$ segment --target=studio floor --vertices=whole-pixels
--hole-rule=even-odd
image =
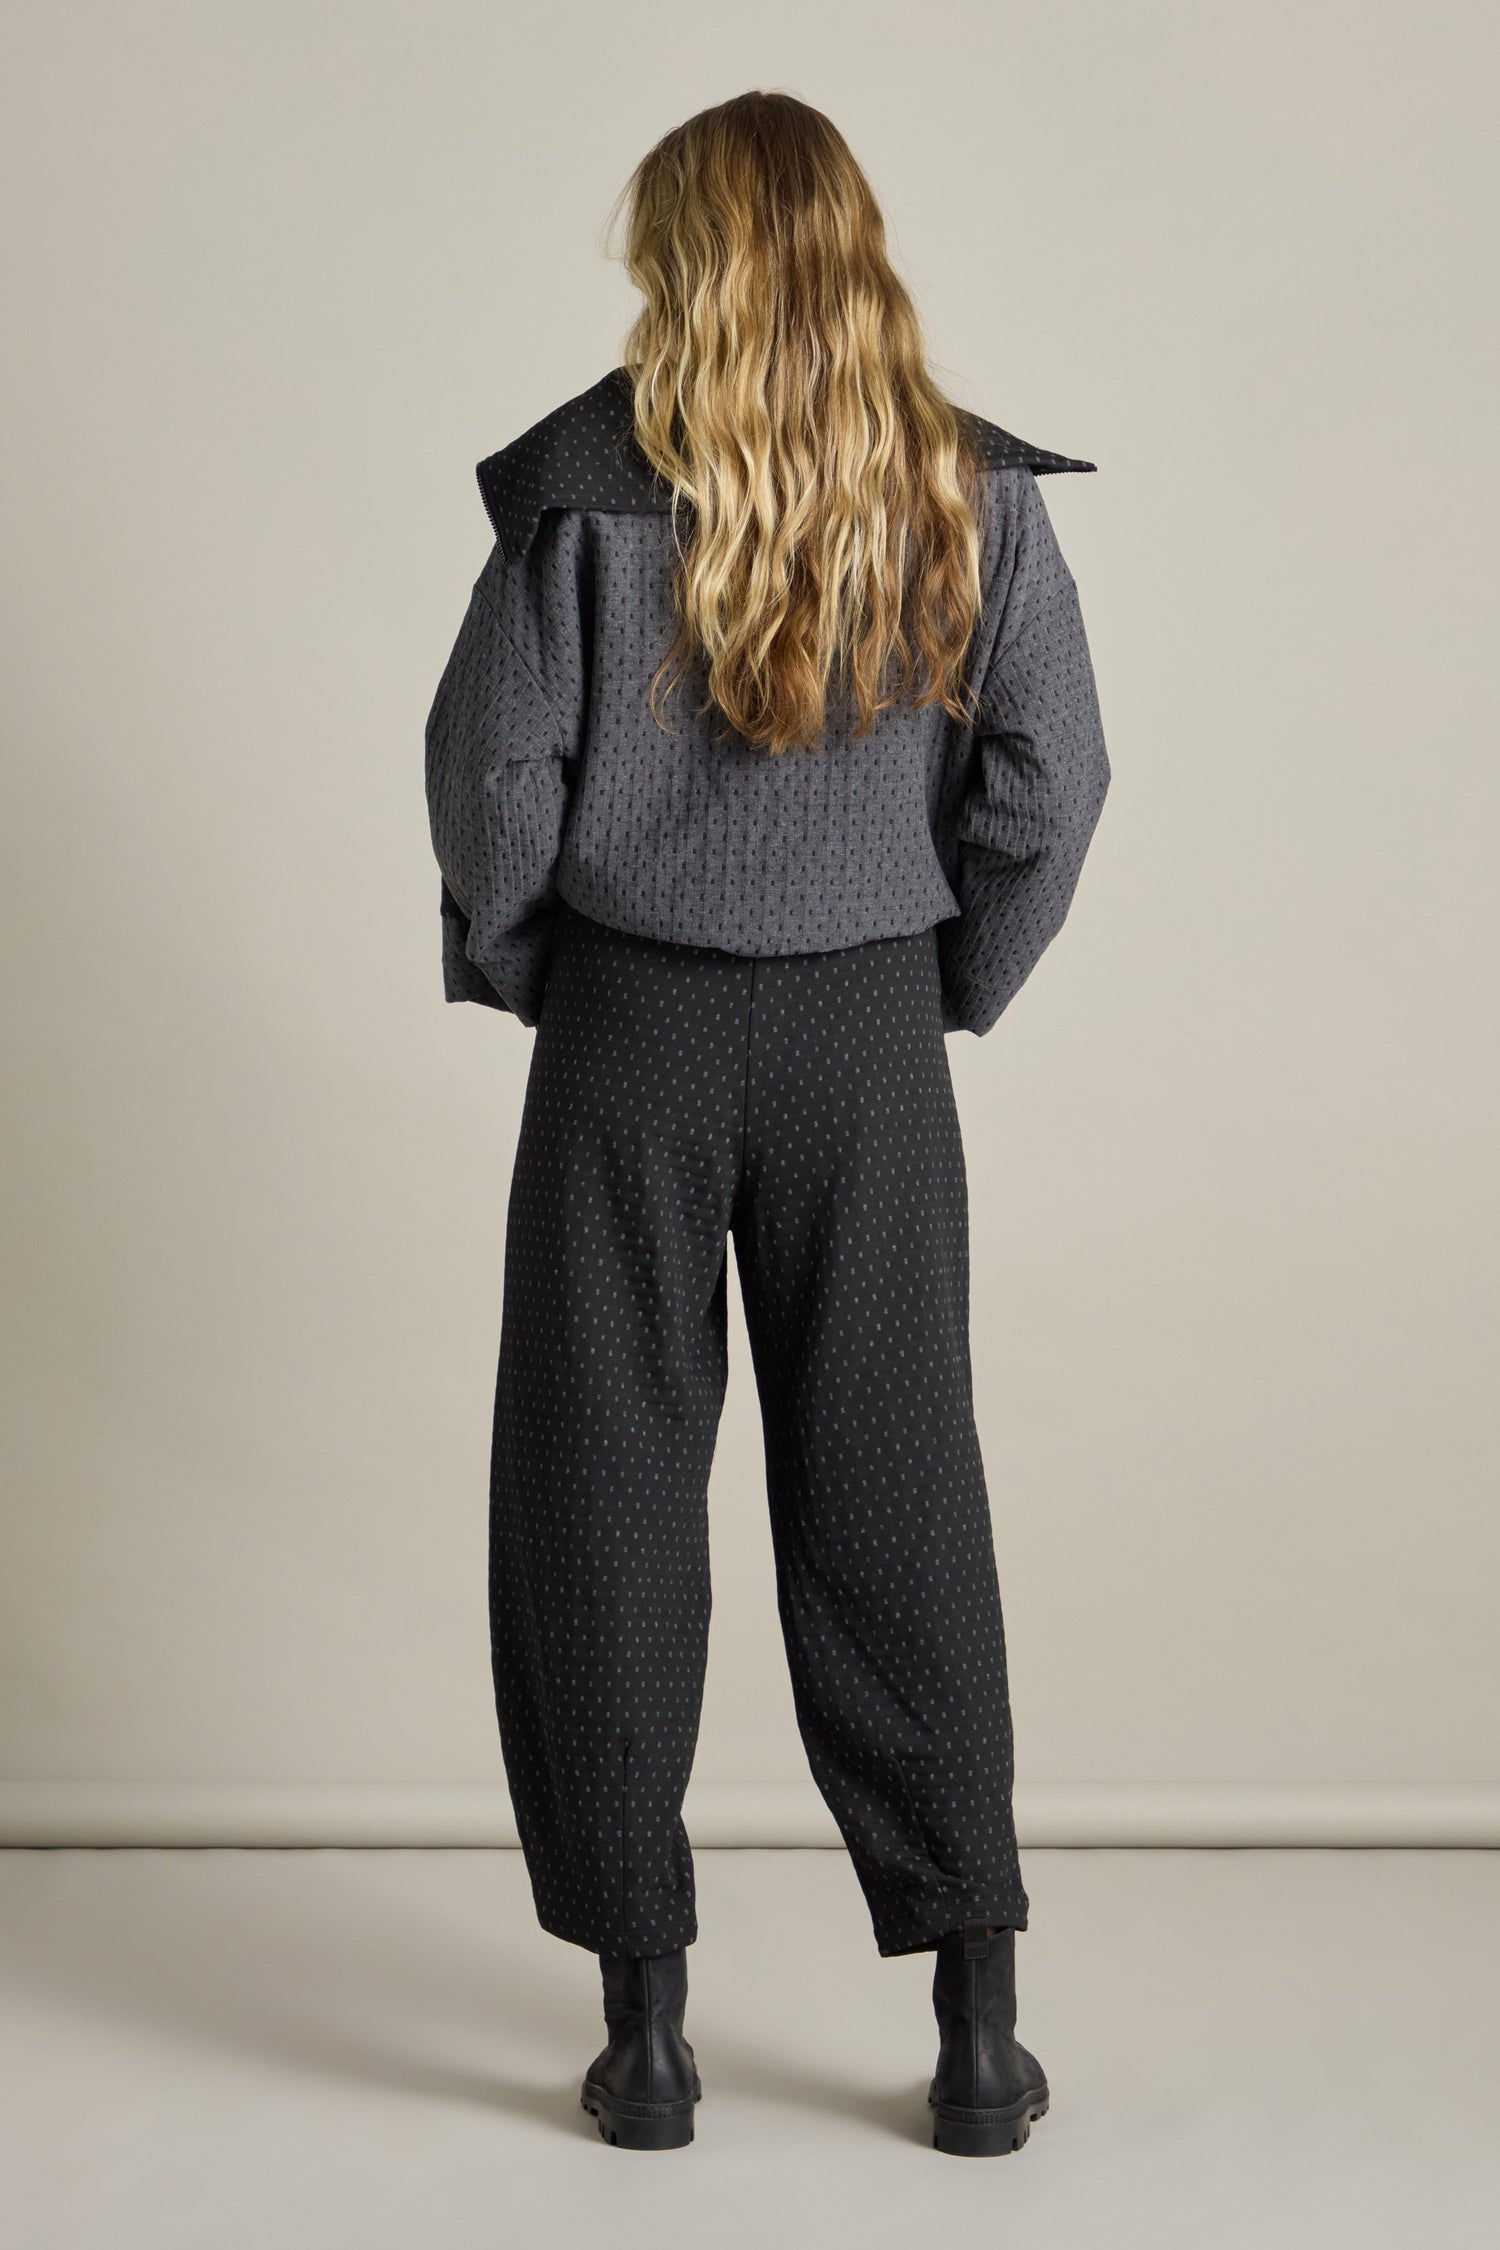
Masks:
[[[0,1853],[1,2192],[6,2250],[538,2250],[644,2246],[1019,2246],[1019,2250],[1325,2250],[1495,2244],[1500,2195],[1500,1853],[1391,1851],[1031,1851],[1032,1930],[1018,1941],[1021,2034],[1049,2068],[1053,2108],[1017,2155],[968,2163],[931,2150],[924,2093],[935,2050],[930,1955],[880,1961],[847,1858],[836,1850],[700,1851],[688,2023],[705,2089],[693,2146],[661,2155],[607,2149],[577,2104],[577,2080],[604,2038],[595,1959],[538,1932],[520,1854],[503,1851],[65,1851]]]

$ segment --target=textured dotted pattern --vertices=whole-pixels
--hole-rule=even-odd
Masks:
[[[672,631],[670,520],[657,509],[550,509],[521,555],[498,541],[477,583],[427,722],[427,782],[434,846],[443,875],[444,992],[538,1020],[558,902],[627,932],[761,957],[842,947],[943,924],[944,1030],[988,1031],[1063,923],[1110,780],[1091,661],[1075,586],[1030,467],[994,469],[983,564],[986,601],[972,656],[982,713],[971,725],[907,706],[885,713],[862,741],[833,731],[820,749],[772,758],[692,707],[703,697],[697,681],[672,698],[667,736],[648,712],[649,682]]]
[[[670,509],[671,491],[656,474],[634,440],[631,386],[623,368],[614,370],[585,392],[561,405],[514,442],[477,465],[475,475],[498,541],[512,553],[521,554],[529,544],[545,511],[553,506],[625,511]]]
[[[633,386],[624,368],[616,368],[585,392],[559,406],[512,443],[477,465],[475,474],[498,541],[513,553],[524,552],[547,509],[556,507],[619,511],[668,510],[672,491],[654,471],[634,440]],[[1095,464],[1037,447],[982,418],[961,410],[961,418],[984,463],[991,468],[1027,466],[1037,473],[1094,470]]]
[[[732,1239],[761,1405],[777,1596],[798,1719],[811,1770],[846,1840],[882,1955],[922,1950],[965,1921],[1027,1926],[1011,1811],[1012,1742],[1001,1606],[986,1485],[972,1409],[966,1166],[943,1036],[936,932],[755,960],[611,930],[563,906],[534,1046],[510,1196],[492,1476],[491,1603],[494,1673],[502,1746],[539,1919],[548,1932],[596,1951],[664,1952],[697,1937],[693,1867],[680,1809],[697,1737],[710,1611],[707,1486],[726,1381],[728,1243]]]

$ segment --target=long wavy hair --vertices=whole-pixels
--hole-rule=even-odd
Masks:
[[[918,315],[887,254],[882,213],[845,140],[825,115],[788,94],[751,92],[697,114],[664,136],[634,170],[611,217],[626,210],[625,268],[644,298],[622,353],[634,390],[635,435],[649,462],[673,488],[675,637],[651,684],[654,717],[696,659],[706,668],[706,711],[715,704],[739,735],[771,752],[820,747],[832,720],[863,736],[879,712],[902,700],[966,717],[974,704],[964,665],[981,602],[979,557],[985,485],[956,411],[928,374]]]

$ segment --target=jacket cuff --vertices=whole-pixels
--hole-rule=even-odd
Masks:
[[[506,1012],[513,1012],[505,998],[468,956],[466,948],[471,922],[445,883],[443,888],[441,913],[444,996],[447,1002],[470,1001]]]

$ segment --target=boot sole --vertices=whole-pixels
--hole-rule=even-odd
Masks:
[[[641,2150],[663,2150],[686,2146],[694,2140],[694,2106],[701,2097],[701,2087],[686,2101],[650,2104],[634,2103],[615,2097],[587,2079],[579,2096],[582,2109],[596,2118],[600,2135],[610,2146]]]
[[[971,2109],[933,2102],[933,2147],[939,2151],[955,2155],[977,2157],[1003,2155],[1021,2149],[1029,2139],[1031,2123],[1047,2113],[1050,2095],[1044,2091],[1027,2095],[1020,2102],[1003,2109]]]

